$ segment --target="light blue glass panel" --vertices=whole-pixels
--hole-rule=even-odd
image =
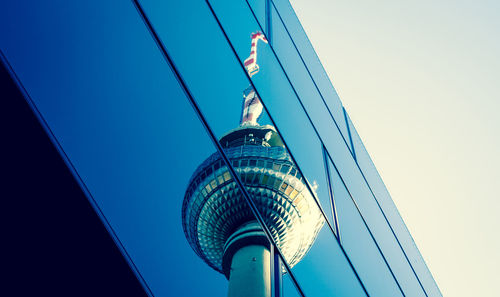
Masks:
[[[349,193],[342,182],[332,163],[328,158],[330,178],[332,186],[339,224],[339,231],[342,245],[366,287],[370,296],[403,296],[394,277],[391,273],[361,217]]]
[[[359,209],[361,214],[367,223],[374,237],[392,269],[405,293],[414,291],[418,292],[419,283],[409,264],[406,260],[405,256],[380,209],[362,174],[354,160],[344,149],[338,146],[335,150],[330,150],[339,142],[332,142],[328,149],[330,156],[337,168]]]
[[[314,244],[302,261],[295,266],[292,271],[297,278],[306,296],[367,296],[340,248],[338,241],[330,235],[327,229],[323,228],[320,232]]]
[[[27,1],[6,1],[0,5],[0,47],[67,156],[105,218],[155,296],[225,296],[227,282],[224,276],[213,271],[193,252],[185,239],[181,224],[181,205],[189,178],[200,162],[216,151],[179,85],[130,1],[53,1],[49,2]],[[197,285],[193,286],[194,276]]]
[[[315,51],[300,23],[288,0],[273,0],[272,2],[276,8],[291,36],[296,46],[319,89],[337,124],[342,134],[347,141],[348,138],[347,126],[342,111],[342,104],[337,93],[334,88]]]
[[[419,279],[429,296],[440,296],[441,294],[424,261],[413,240],[394,203],[371,159],[347,113],[345,114],[348,121],[357,162],[381,207],[384,212],[403,248],[413,268],[417,274]]]
[[[311,77],[292,40],[280,18],[276,10],[271,5],[272,25],[272,45],[277,55],[278,59],[282,65],[296,92],[317,131],[321,138],[328,138],[328,135],[333,131],[337,132],[338,128],[326,105],[319,91]],[[349,146],[349,139],[346,137],[345,145]],[[342,121],[345,119],[342,116]],[[342,109],[341,105],[339,108]]]
[[[265,34],[269,36],[268,32],[266,32],[268,24],[267,25],[266,8],[267,4],[265,3],[269,1],[270,0],[248,0],[248,4],[251,6],[253,13],[254,11],[255,16],[262,27]]]

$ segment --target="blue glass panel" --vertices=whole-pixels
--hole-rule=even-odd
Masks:
[[[355,153],[357,158],[357,162],[381,207],[388,219],[408,258],[424,287],[428,295],[433,296],[437,296],[441,295],[439,289],[427,267],[411,236],[382,180],[362,142],[356,130],[349,117],[346,113]]]
[[[339,224],[339,230],[341,241],[350,259],[371,296],[402,296],[401,292],[396,282],[377,247],[363,221],[353,201],[331,161],[328,160],[329,170]]]
[[[299,52],[318,87],[338,126],[342,134],[347,141],[348,138],[347,126],[342,111],[342,105],[338,95],[334,88],[315,51],[301,25],[288,0],[274,0],[272,1],[291,36]]]
[[[172,73],[130,1],[88,1],[75,3],[70,1],[43,2],[29,1],[2,2],[0,10],[0,40],[1,48],[43,117],[88,190],[96,207],[98,207],[155,296],[185,295],[190,296],[222,296],[226,294],[227,281],[224,276],[213,271],[195,255],[185,239],[181,224],[181,205],[189,178],[198,165],[215,149]],[[193,273],[204,277],[196,277],[197,286],[193,286]]]
[[[282,295],[280,296],[274,296],[277,297],[297,297],[301,296],[294,285],[288,273],[287,273],[282,276],[282,282],[281,286],[282,290]]]

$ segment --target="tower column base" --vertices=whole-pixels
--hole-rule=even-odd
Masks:
[[[261,227],[255,220],[244,224],[237,229],[228,239],[225,245],[224,254],[222,264],[224,272],[229,281],[228,293],[228,297],[271,297],[271,255],[269,242]]]
[[[234,253],[231,264],[229,280],[228,297],[270,297],[271,295],[270,251],[267,247],[260,245],[249,245],[241,248]]]

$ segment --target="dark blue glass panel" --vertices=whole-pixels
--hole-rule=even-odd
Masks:
[[[223,275],[214,272],[193,252],[185,239],[181,224],[181,205],[189,178],[199,164],[215,150],[204,129],[131,2],[99,1],[74,2],[68,1],[46,2],[15,1],[2,3],[0,10],[0,46],[24,86],[94,200],[94,205],[98,207],[155,296],[185,295],[190,296],[222,296],[226,294],[227,281]],[[195,277],[197,286],[192,286]]]
[[[412,238],[393,201],[372,161],[348,115],[346,114],[352,139],[355,155],[356,153],[357,162],[381,207],[401,244],[412,266],[429,296],[439,296],[440,292]]]
[[[347,126],[342,111],[342,104],[337,93],[334,88],[317,55],[302,27],[288,0],[276,0],[272,1],[276,8],[291,36],[300,54],[319,89],[342,134],[347,141],[348,138]]]
[[[362,219],[349,193],[342,182],[332,162],[328,159],[330,176],[339,223],[339,230],[341,241],[350,259],[371,296],[402,296],[401,292],[396,282],[371,236]]]

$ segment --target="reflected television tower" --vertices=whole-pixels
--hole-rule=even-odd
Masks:
[[[214,153],[198,166],[191,178],[185,194],[182,209],[182,222],[185,235],[190,245],[199,257],[215,270],[224,274],[229,280],[228,297],[272,297],[271,289],[272,269],[271,244],[265,234],[224,162],[218,153]],[[261,215],[283,257],[291,267],[298,263],[306,254],[324,223],[323,217],[306,185],[307,181],[301,176],[273,126],[256,123],[264,108],[252,86],[243,91],[244,101],[240,125],[227,133],[219,140],[223,148]],[[259,40],[267,44],[267,39],[262,32],[252,34],[252,43],[250,55],[243,63],[251,77],[259,72],[257,61],[257,47]],[[277,266],[279,276],[283,271],[281,266]]]

